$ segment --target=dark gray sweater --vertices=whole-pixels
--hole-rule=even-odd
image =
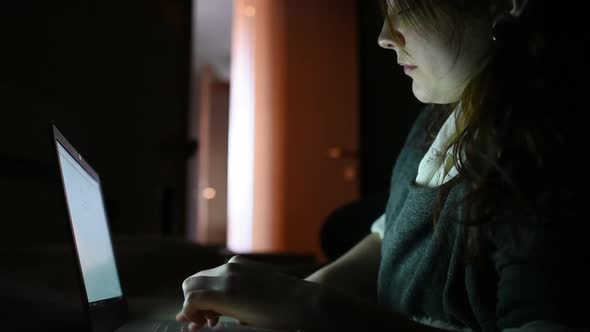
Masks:
[[[547,321],[575,327],[588,326],[581,314],[587,306],[588,274],[582,274],[582,266],[588,263],[588,250],[579,246],[588,234],[581,235],[580,223],[565,223],[561,220],[552,220],[549,213],[544,223],[531,223],[525,228],[529,237],[526,243],[517,242],[508,227],[498,226],[484,238],[485,257],[483,266],[463,263],[465,230],[460,224],[462,219],[461,210],[456,204],[465,190],[460,182],[453,186],[443,204],[439,222],[433,226],[433,209],[438,189],[418,186],[414,182],[420,161],[425,152],[426,122],[432,109],[428,107],[422,111],[410,132],[393,170],[390,195],[386,211],[386,219],[378,286],[379,302],[395,311],[418,320],[427,320],[443,322],[457,329],[471,329],[477,331],[498,331],[508,328],[515,328],[534,321]]]

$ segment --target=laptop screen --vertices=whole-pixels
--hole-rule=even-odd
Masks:
[[[100,183],[92,177],[66,149],[57,141],[60,165],[73,232],[87,296],[90,303],[123,296],[122,293],[109,232]]]

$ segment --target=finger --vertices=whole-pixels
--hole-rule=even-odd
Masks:
[[[219,277],[221,273],[216,276],[209,276],[198,274],[192,276],[185,279],[182,285],[183,293],[185,297],[192,291],[203,290],[214,290],[219,291],[223,290],[224,285],[223,284],[224,279]]]
[[[206,316],[208,315],[210,316],[216,314],[216,313],[212,311],[202,310],[192,310],[188,315],[186,309],[185,311],[186,299],[183,305],[183,309],[176,315],[176,320],[180,322],[193,322],[203,326],[207,321]]]
[[[206,316],[219,316],[217,315],[227,314],[227,310],[225,310],[225,299],[218,294],[218,292],[211,290],[198,290],[192,291],[186,296],[183,306],[183,314],[192,322],[204,324],[206,321]]]
[[[205,318],[210,319],[218,318],[221,315],[213,311],[202,311],[201,313]],[[181,312],[176,315],[176,320],[180,322],[188,322],[189,320],[183,312]]]
[[[189,321],[187,317],[185,316],[183,312],[181,312],[176,315],[176,320],[180,322],[187,322]]]
[[[189,329],[192,325],[193,326],[198,329],[206,325],[207,323],[207,319],[204,317],[201,318],[197,320],[190,320],[186,323],[189,323]]]
[[[187,319],[183,322],[188,322],[190,323],[189,326],[192,324],[197,326],[200,327],[201,327],[207,323],[207,320],[204,315],[201,314],[203,313],[194,312],[189,316],[190,315],[186,315]]]
[[[189,331],[194,332],[198,331],[198,330],[203,326],[195,323],[193,323],[191,322],[188,327],[189,327]]]
[[[207,322],[210,327],[215,327],[213,326],[217,325],[219,318],[220,315],[218,313],[211,311],[207,311],[204,316],[207,320]]]
[[[209,325],[210,327],[214,327],[218,324],[219,320],[219,316],[215,317],[214,317],[209,320]]]
[[[210,319],[215,319],[219,317],[220,315],[220,314],[213,311],[206,311],[204,314],[205,318]]]

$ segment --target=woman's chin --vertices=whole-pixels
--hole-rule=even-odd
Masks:
[[[412,90],[415,97],[419,102],[424,103],[433,103],[433,99],[432,96],[418,86],[417,85],[415,81],[413,81],[412,86]]]

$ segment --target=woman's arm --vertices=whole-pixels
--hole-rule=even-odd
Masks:
[[[399,314],[390,311],[376,304],[377,282],[381,253],[381,237],[376,232],[367,236],[340,258],[307,277],[305,280],[321,284],[325,287],[314,302],[313,311],[318,315],[310,319],[308,328],[302,331],[326,331],[330,330],[345,331],[355,331],[368,330],[422,332],[434,332],[443,330],[419,324]]]
[[[380,262],[381,238],[377,233],[367,236],[342,257],[312,274],[304,280],[288,276],[269,269],[260,264],[241,264],[239,257],[232,258],[229,263],[214,269],[200,272],[188,278],[183,284],[185,299],[182,311],[176,319],[193,322],[192,329],[205,325],[208,320],[216,323],[219,315],[231,316],[246,324],[261,327],[287,329],[299,328],[305,331],[382,331],[434,332],[440,330],[418,324],[404,316],[376,304],[377,276]]]
[[[348,295],[355,296],[374,301],[377,293],[377,279],[379,268],[381,253],[381,239],[378,234],[372,233],[359,242],[359,243],[338,259],[307,277],[305,280],[318,283]]]
[[[448,331],[420,324],[398,313],[391,311],[384,307],[361,299],[334,291],[324,287],[322,291],[318,294],[312,306],[312,313],[301,332],[340,331],[393,331],[416,332],[435,332]]]
[[[210,270],[202,271],[186,279],[182,286],[185,298],[182,311],[176,316],[178,320],[190,322],[190,330],[194,331],[209,322],[215,324],[220,315],[232,317],[247,325],[288,331],[299,329],[306,331],[389,331],[428,332],[440,330],[420,325],[403,316],[373,302],[312,282],[303,280],[255,265],[235,263],[231,259],[229,263]]]

